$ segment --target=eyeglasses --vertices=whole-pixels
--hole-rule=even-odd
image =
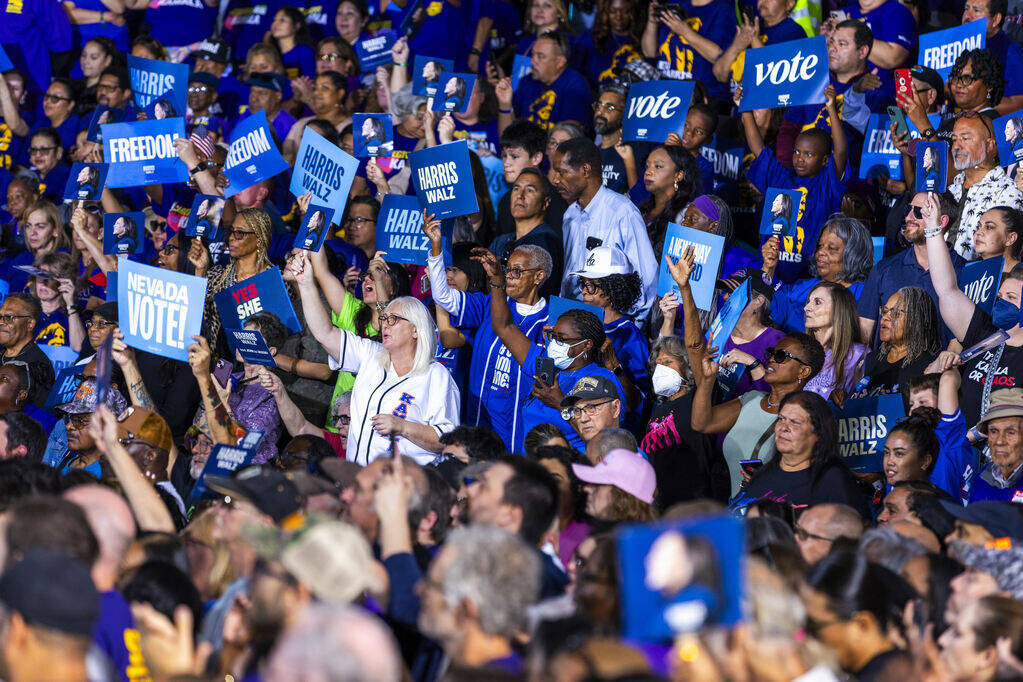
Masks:
[[[319,55],[318,60],[322,62],[327,62],[334,63],[339,61],[342,59],[342,55],[338,53],[330,53],[328,54],[323,54]]]
[[[806,366],[810,366],[809,363],[805,362],[793,355],[789,352],[781,349],[777,349],[770,347],[765,350],[765,360],[769,361],[773,360],[777,364],[781,364],[789,360],[794,360],[798,363]]]
[[[336,415],[334,418],[334,423],[346,426],[350,425],[351,419],[350,415],[343,414],[341,415]]]
[[[806,530],[801,526],[797,524],[794,529],[794,534],[799,540],[804,542],[809,539],[813,539],[831,543],[835,542],[835,538],[830,538],[812,533]]]
[[[613,398],[602,402],[583,406],[578,406],[571,408],[567,408],[561,411],[561,416],[565,421],[569,421],[578,416],[584,415],[588,417],[592,417],[596,415],[599,408],[613,401]]]
[[[63,97],[47,93],[42,96],[45,101],[55,102],[64,101],[68,102],[72,102],[73,98]]]
[[[597,282],[592,280],[585,280],[581,282],[580,287],[581,291],[588,294],[594,294],[601,290],[601,289]]]
[[[552,331],[545,330],[543,333],[546,340],[551,340],[570,345],[586,340],[582,337],[567,337],[557,334]]]
[[[243,240],[248,237],[257,234],[253,231],[244,230],[232,229],[225,234],[227,240],[235,239],[238,240]]]
[[[97,92],[101,91],[108,92],[112,92],[120,89],[118,85],[104,84],[101,83],[96,85]]]
[[[344,220],[342,224],[345,226],[355,226],[362,227],[366,224],[375,224],[377,220],[361,217],[349,217]]]
[[[66,414],[64,420],[66,426],[70,426],[76,430],[80,430],[88,427],[91,419],[91,413],[83,413],[79,414]]]
[[[614,104],[608,104],[601,102],[597,101],[592,103],[592,108],[594,112],[598,112],[602,110],[612,113],[619,110],[619,106]]]
[[[88,329],[97,328],[103,328],[117,326],[118,323],[113,321],[102,321],[102,322],[91,320],[85,323],[85,327]]]
[[[187,90],[188,93],[204,93],[209,91],[209,87],[205,85],[200,85],[196,86],[189,86]]]
[[[975,82],[982,80],[981,77],[971,74],[959,73],[961,74],[955,74],[950,77],[950,82],[957,82],[965,87],[969,87]]]
[[[398,315],[392,314],[380,314],[379,319],[382,325],[391,326],[395,326],[399,320],[409,321],[407,319]]]
[[[503,269],[507,277],[511,279],[520,279],[524,272],[535,271],[540,270],[540,268],[520,268],[516,266],[511,268],[504,267]]]
[[[170,255],[176,251],[180,251],[180,247],[173,244],[167,243],[160,249],[160,253],[166,255]]]
[[[900,309],[894,307],[890,308],[883,306],[879,307],[879,320],[890,314],[893,320],[897,319],[902,316],[903,311]]]
[[[28,149],[29,155],[36,155],[48,153],[55,151],[59,147],[55,146],[50,146],[48,147],[31,147]]]
[[[29,315],[2,314],[1,314],[0,315],[0,323],[9,324],[13,323],[17,319],[32,319],[33,316]]]

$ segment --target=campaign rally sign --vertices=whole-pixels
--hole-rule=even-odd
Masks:
[[[377,229],[375,235],[375,249],[386,253],[387,262],[421,265],[425,265],[430,249],[430,241],[422,229],[422,210],[419,202],[415,197],[393,194],[386,194],[383,199],[377,220]],[[451,264],[451,241],[453,224],[449,221],[442,221],[441,228],[442,251],[446,267]]]
[[[77,360],[79,356],[78,352],[66,345],[60,345],[42,344],[37,346],[50,361],[55,373],[74,364]]]
[[[310,191],[314,202],[333,208],[336,215],[342,215],[359,164],[358,160],[329,142],[308,125],[302,135],[289,190],[297,197]]]
[[[208,477],[217,477],[230,478],[235,471],[249,465],[256,453],[258,445],[249,447],[235,446],[222,444],[215,444],[203,469],[191,492],[190,497],[196,500],[200,500],[212,493],[207,484]]]
[[[832,404],[838,423],[839,450],[849,467],[857,472],[864,473],[880,472],[885,441],[890,430],[905,413],[902,395],[897,393],[887,395],[852,398],[845,401],[841,409]]]
[[[111,165],[107,181],[109,187],[116,188],[169,183],[187,182],[189,177],[187,168],[178,155],[174,142],[178,137],[185,137],[185,121],[181,117],[168,119],[106,124],[102,128],[105,161]]]
[[[9,293],[9,282],[0,280],[0,305]]]
[[[671,292],[681,301],[679,289],[670,272],[667,259],[671,258],[673,263],[677,261],[685,249],[691,246],[694,248],[694,268],[689,280],[692,293],[697,308],[709,311],[713,303],[715,283],[718,277],[724,251],[725,241],[722,236],[682,226],[669,222],[664,241],[664,248],[659,270],[657,294],[662,297]]]
[[[616,534],[623,631],[625,637],[646,642],[671,641],[676,634],[697,632],[705,626],[731,626],[741,621],[745,584],[745,533],[743,520],[731,514],[720,514],[654,524],[630,525]],[[697,567],[678,584],[674,584],[675,569],[684,558],[694,554],[707,559],[690,563]]]
[[[436,58],[422,55],[415,55],[413,65],[413,82],[412,89],[414,95],[425,97],[433,97],[437,90],[438,81],[443,73],[454,71],[454,60]]]
[[[740,111],[811,104],[822,104],[826,102],[824,92],[829,82],[829,68],[826,40],[823,35],[810,38],[768,45],[755,49],[746,51],[743,81],[743,96],[739,107]]]
[[[763,235],[769,235],[777,237],[791,237],[796,235],[798,211],[802,195],[799,190],[768,188],[766,192],[759,233]]]
[[[710,142],[700,148],[701,156],[713,166],[714,172],[715,185],[722,183],[733,183],[738,180],[745,153],[745,146],[737,141],[715,134]],[[704,191],[708,192],[712,189],[704,187]]]
[[[624,141],[638,141],[663,143],[669,134],[682,132],[695,85],[693,80],[660,80],[656,81],[641,81],[630,86],[622,127],[622,137]]]
[[[392,48],[396,39],[394,32],[390,30],[386,30],[374,36],[356,42],[354,47],[359,61],[361,73],[372,73],[378,67],[393,63]]]
[[[980,18],[969,23],[942,30],[924,33],[919,36],[919,63],[938,72],[943,81],[947,79],[959,55],[966,50],[985,48],[986,42],[987,18]]]
[[[958,279],[960,289],[979,307],[990,315],[992,311],[999,287],[1004,266],[1004,256],[997,256],[991,258],[969,263],[964,266]]]
[[[293,333],[300,333],[302,329],[287,291],[279,268],[275,266],[242,281],[214,295],[214,301],[224,329],[243,329],[245,320],[253,315],[263,311],[274,313]]]
[[[515,54],[513,60],[511,76],[511,87],[514,92],[523,78],[531,74],[531,59],[528,55]]]
[[[998,146],[1000,162],[1002,166],[1008,166],[1023,160],[1023,111],[1017,111],[994,120],[993,126]]]
[[[109,170],[109,165],[105,163],[73,163],[62,195],[65,200],[76,200],[99,201],[101,197]]]
[[[103,105],[98,105],[93,114],[87,132],[86,140],[90,142],[96,142],[102,144],[103,140],[101,126],[119,122],[123,119],[124,113],[124,109],[116,109]]]
[[[234,130],[223,172],[230,182],[224,190],[225,197],[230,197],[259,182],[290,169],[290,164],[283,158],[274,141],[263,110],[247,117],[237,124]]]
[[[479,209],[472,177],[467,141],[462,140],[413,151],[409,155],[409,162],[412,172],[412,180],[421,208],[441,219],[476,213]]]
[[[292,247],[317,252],[321,247],[333,221],[334,210],[329,207],[310,204],[293,243]]]
[[[859,170],[859,179],[875,178],[882,174],[894,180],[902,180],[901,154],[892,141],[890,126],[891,118],[886,114],[871,114],[867,125]]]
[[[127,58],[134,104],[137,110],[153,111],[152,105],[161,100],[165,100],[170,103],[176,115],[184,115],[187,103],[187,87],[189,75],[189,64],[179,64],[129,55]]]
[[[881,237],[871,236],[873,251],[873,264],[875,265],[884,258],[885,237]]]
[[[916,146],[916,192],[933,192],[940,193],[946,190],[947,182],[948,142],[941,140],[935,141],[919,142]]]
[[[189,236],[205,238],[209,241],[216,241],[223,210],[226,201],[224,197],[215,195],[195,194],[189,214],[185,218],[185,234]]]
[[[463,113],[467,110],[469,102],[476,80],[476,75],[465,73],[444,73],[438,81],[437,91],[432,100],[432,111]]]
[[[187,361],[187,347],[194,342],[192,337],[200,334],[206,297],[207,279],[137,263],[124,258],[120,262],[117,280],[119,328],[128,346],[180,361]]]
[[[708,329],[706,336],[709,348],[717,348],[716,354],[720,355],[741,314],[749,302],[750,294],[750,285],[747,277],[740,286],[735,289],[721,308]]]
[[[276,362],[260,331],[240,329],[225,329],[226,338],[230,347],[239,354],[244,362],[251,364],[275,367]]]
[[[15,68],[11,60],[8,56],[4,50],[2,45],[0,45],[0,73],[10,70]]]
[[[126,213],[106,213],[104,216],[103,253],[116,255],[141,253],[145,245],[146,234],[145,229],[145,214],[141,212],[128,212]]]
[[[565,298],[558,296],[551,296],[549,299],[548,316],[549,324],[554,325],[561,316],[568,311],[576,309],[592,313],[602,324],[604,320],[604,313],[603,309],[595,305],[586,303],[578,300]]]
[[[49,411],[55,407],[71,401],[76,394],[78,386],[82,383],[81,372],[85,369],[85,365],[79,365],[69,364],[60,369],[55,369],[56,375],[54,384],[43,407],[44,410]]]
[[[112,356],[112,346],[114,335],[109,333],[106,338],[97,350],[95,359],[96,365],[96,375],[95,380],[97,404],[104,404],[106,396],[110,389],[111,384],[113,367]]]
[[[376,157],[390,157],[393,152],[393,126],[391,114],[374,114],[356,113],[353,117],[353,146],[354,156],[359,158]]]

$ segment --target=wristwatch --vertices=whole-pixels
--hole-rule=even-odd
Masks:
[[[189,176],[193,177],[199,173],[206,171],[209,167],[209,161],[202,161],[189,171]]]
[[[921,133],[921,137],[930,139],[936,136],[936,131],[932,128],[928,128]]]

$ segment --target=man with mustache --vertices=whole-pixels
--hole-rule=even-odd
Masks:
[[[647,145],[642,143],[622,143],[622,123],[624,118],[629,88],[628,83],[617,78],[602,83],[597,100],[593,104],[594,115],[593,122],[594,131],[599,135],[598,141],[602,162],[603,185],[624,195],[638,180],[638,168],[645,164],[645,160],[649,150]]]

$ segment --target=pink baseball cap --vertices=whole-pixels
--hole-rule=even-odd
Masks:
[[[587,483],[612,485],[649,504],[653,503],[656,486],[656,475],[652,465],[639,454],[623,449],[616,449],[607,454],[604,459],[595,466],[572,464],[573,471],[578,478]]]

